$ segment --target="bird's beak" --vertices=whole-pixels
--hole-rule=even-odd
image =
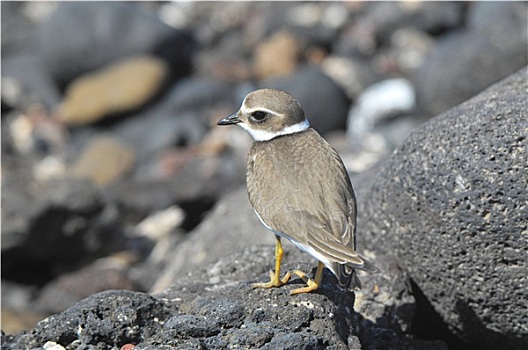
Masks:
[[[234,114],[228,116],[218,121],[217,125],[232,125],[237,124],[241,122],[241,120],[238,116],[238,113],[234,113]]]

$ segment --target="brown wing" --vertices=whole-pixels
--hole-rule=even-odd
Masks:
[[[355,252],[355,239],[356,199],[346,170],[336,151],[311,128],[302,133],[280,137],[264,143],[255,142],[250,153],[247,177],[249,198],[254,208],[265,223],[273,229],[283,233],[300,243],[310,247],[337,263],[362,266],[363,261]]]

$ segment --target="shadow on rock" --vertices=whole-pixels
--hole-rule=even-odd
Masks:
[[[401,331],[401,326],[385,315],[375,316],[381,306],[383,314],[395,315],[397,308],[381,304],[375,298],[387,299],[392,293],[372,293],[373,285],[381,281],[373,278],[370,283],[365,277],[365,292],[363,296],[340,290],[333,275],[326,270],[321,287],[316,292],[291,296],[288,292],[303,283],[299,278],[292,279],[288,284],[279,288],[265,289],[253,289],[250,284],[268,279],[267,269],[274,256],[271,247],[253,247],[223,258],[217,262],[194,270],[186,276],[180,278],[167,290],[152,296],[143,293],[123,291],[109,291],[93,295],[61,313],[41,321],[33,330],[13,336],[3,336],[3,348],[13,349],[49,346],[53,342],[65,347],[77,346],[101,349],[132,344],[136,345],[136,349],[223,349],[231,347],[269,349],[387,349],[410,348],[446,349],[443,343],[418,340]],[[313,273],[313,263],[287,263],[283,265],[284,271],[296,268]],[[391,290],[385,285],[380,285],[380,291]]]

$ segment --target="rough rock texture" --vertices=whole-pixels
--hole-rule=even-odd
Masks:
[[[468,343],[478,347],[511,348],[523,348],[528,342],[526,302],[528,298],[526,267],[526,252],[528,248],[528,194],[525,187],[528,182],[528,111],[526,97],[528,73],[525,68],[470,100],[435,118],[412,134],[376,172],[375,178],[369,178],[370,188],[364,188],[360,193],[359,223],[360,241],[394,255],[452,330]]]
[[[9,349],[30,349],[36,347],[43,347],[47,342],[52,341],[64,346],[75,345],[82,349],[103,349],[112,348],[107,346],[119,346],[132,342],[138,342],[143,338],[151,334],[161,327],[159,321],[165,319],[169,314],[168,308],[162,301],[142,293],[126,291],[109,291],[95,294],[58,315],[52,316],[40,322],[36,328],[26,334],[20,336],[11,344],[7,338],[2,341],[2,347]]]
[[[302,281],[296,278],[283,287],[268,290],[251,288],[250,283],[267,279],[267,262],[273,259],[273,252],[266,247],[246,249],[240,253],[226,257],[181,279],[173,287],[153,297],[139,292],[109,291],[93,295],[60,314],[52,316],[42,321],[32,331],[14,336],[3,336],[2,343],[4,349],[21,349],[41,347],[48,342],[54,342],[68,348],[85,349],[110,349],[129,344],[137,345],[136,349],[206,349],[247,348],[274,349],[409,349],[447,349],[442,342],[418,340],[404,334],[400,325],[412,320],[412,299],[405,298],[390,307],[383,299],[389,297],[392,301],[398,296],[409,295],[405,275],[391,268],[394,264],[387,261],[375,261],[391,272],[390,278],[380,274],[365,281],[365,294],[361,297],[355,297],[354,293],[340,291],[333,276],[326,270],[321,288],[315,293],[290,296],[289,291],[299,286]],[[285,269],[299,268],[310,272],[313,264],[284,264]]]

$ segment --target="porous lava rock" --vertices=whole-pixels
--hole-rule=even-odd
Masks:
[[[412,313],[399,312],[397,308],[388,307],[383,314],[375,314],[389,304],[380,300],[390,295],[391,299],[399,295],[406,295],[404,284],[396,283],[390,286],[381,274],[365,281],[365,293],[358,308],[355,294],[337,289],[337,281],[329,271],[325,270],[322,284],[316,292],[291,296],[288,291],[303,285],[302,279],[294,278],[284,287],[269,289],[253,289],[250,283],[269,279],[267,269],[274,256],[273,250],[266,247],[253,247],[223,258],[214,263],[195,270],[161,293],[152,296],[138,292],[112,290],[92,295],[63,312],[43,320],[33,330],[15,335],[2,335],[2,349],[29,349],[39,347],[50,347],[54,343],[66,348],[89,349],[109,349],[135,345],[134,349],[224,349],[228,348],[279,349],[390,349],[403,348],[445,350],[445,344],[439,341],[423,341],[403,333],[395,320],[410,320]],[[284,270],[296,268],[313,273],[313,264],[299,263],[288,263],[283,266]],[[404,283],[404,275],[389,268],[390,263],[381,262],[380,266],[390,271]],[[372,291],[375,284],[388,293]],[[405,308],[409,300],[404,298],[400,306]]]
[[[526,327],[526,301],[528,297],[526,267],[526,253],[528,249],[528,193],[525,188],[528,181],[527,137],[528,133],[528,112],[526,95],[528,78],[527,69],[523,69],[494,85],[473,98],[435,118],[411,134],[364,185],[355,183],[359,189],[359,230],[362,244],[394,255],[450,329],[467,343],[480,348],[523,348],[528,342],[528,331]]]

